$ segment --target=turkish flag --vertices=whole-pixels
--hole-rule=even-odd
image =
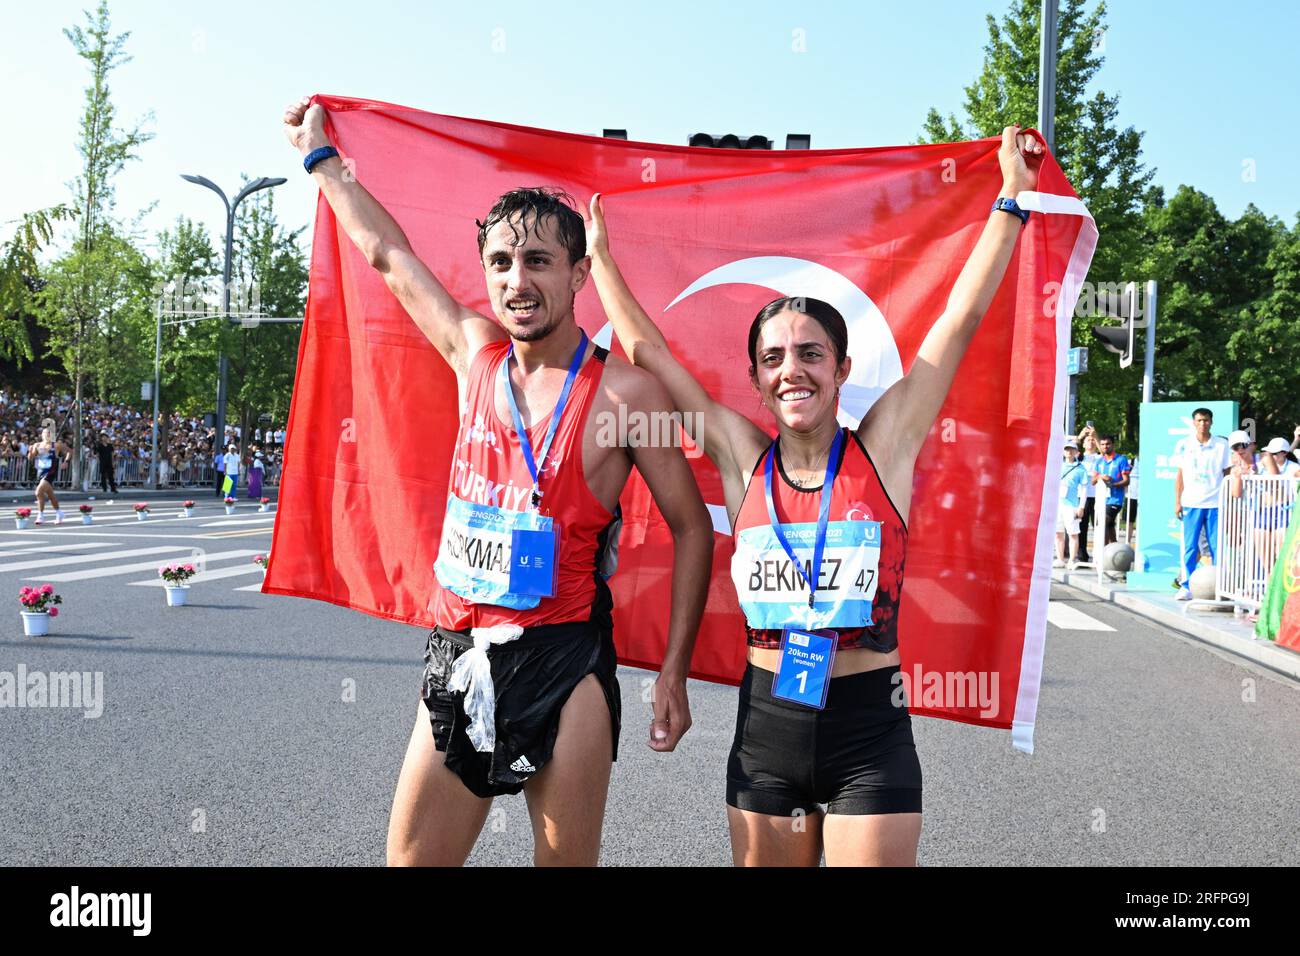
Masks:
[[[397,219],[419,255],[458,301],[491,316],[474,226],[500,194],[518,186],[559,185],[584,207],[592,192],[603,192],[612,252],[641,303],[709,393],[775,433],[747,378],[746,330],[758,310],[777,295],[809,295],[835,304],[849,323],[852,373],[841,394],[841,420],[852,425],[909,366],[975,244],[1002,183],[996,138],[954,144],[809,151],[718,150],[618,141],[446,116],[365,100],[320,95],[331,139],[356,177]],[[1011,730],[1015,746],[1030,751],[1040,680],[1057,498],[1070,317],[1097,240],[1092,220],[1049,154],[1041,165],[1038,191],[1018,197],[1032,215],[917,464],[899,626],[900,650],[911,712]],[[458,415],[454,375],[340,227],[322,196],[316,218],[306,319],[300,346],[272,555],[263,591],[325,600],[425,628]],[[666,642],[672,560],[672,537],[635,471],[621,499],[625,520],[614,590],[616,641],[623,663],[656,668]],[[719,476],[707,458],[690,461],[716,526],[713,574],[693,662],[693,677],[736,684],[744,668],[744,625],[728,573],[731,550]],[[611,335],[591,281],[574,303],[577,322],[603,345]]]

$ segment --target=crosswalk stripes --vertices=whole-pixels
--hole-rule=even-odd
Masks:
[[[215,569],[209,569],[199,572],[189,583],[200,583],[230,577],[254,574],[261,574],[261,568],[251,562],[240,565]],[[127,582],[130,586],[139,586],[162,587],[165,582],[159,577],[146,580]],[[243,554],[249,556],[261,552],[225,552],[230,555]],[[207,555],[207,558],[219,558],[221,554]]]
[[[1075,630],[1105,632],[1114,632],[1116,629],[1063,602],[1049,601],[1047,617],[1048,622],[1063,630]]]
[[[109,566],[64,573],[59,573],[26,579],[53,582],[66,582],[113,576],[157,568],[160,561],[156,559],[151,561]],[[254,550],[233,550],[229,551],[202,554],[201,559],[205,564],[217,560],[240,557],[251,557],[262,552]],[[184,546],[173,549],[152,549],[188,552],[193,549]],[[176,553],[172,560],[178,560],[186,555]]]
[[[100,552],[90,555],[69,556],[13,562],[0,563],[0,572],[28,570],[56,566],[61,567],[73,564],[84,564],[120,558],[166,553],[187,552],[194,550],[193,546],[182,544],[141,548],[131,548],[109,552]]]
[[[18,548],[6,548],[0,549],[0,557],[6,557],[15,555],[34,554],[69,551],[92,547],[108,547],[119,544],[119,540],[107,541],[55,544],[50,544],[42,542],[36,542],[34,546]]]

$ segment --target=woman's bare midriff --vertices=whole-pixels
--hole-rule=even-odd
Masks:
[[[869,671],[900,664],[900,655],[896,649],[888,653],[882,653],[866,648],[843,649],[836,652],[831,674],[832,678]],[[750,646],[748,650],[748,661],[756,667],[773,672],[777,670],[780,654],[779,648],[760,648]]]

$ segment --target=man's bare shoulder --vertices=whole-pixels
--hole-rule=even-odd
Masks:
[[[602,390],[611,402],[641,408],[670,408],[671,404],[666,389],[654,375],[629,363],[624,359],[611,353],[605,359],[605,370],[601,380]]]

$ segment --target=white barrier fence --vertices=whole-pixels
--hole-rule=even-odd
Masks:
[[[160,483],[164,487],[212,487],[215,480],[215,471],[212,462],[193,462],[178,468],[165,461],[161,463]],[[36,487],[36,466],[23,455],[0,456],[0,488],[26,489]],[[114,463],[114,484],[120,487],[146,486],[149,480],[149,462],[140,460],[117,458]],[[100,488],[100,462],[97,456],[83,457],[83,476],[87,489]],[[53,482],[56,489],[70,489],[72,470],[70,463],[65,465],[61,460]],[[265,468],[263,487],[278,485],[280,467],[272,465]],[[246,471],[241,471],[241,487],[247,482]]]
[[[1216,598],[1256,612],[1263,599],[1266,584],[1280,551],[1296,500],[1296,480],[1277,476],[1247,476],[1241,479],[1240,495],[1234,494],[1233,480],[1226,477],[1221,487],[1217,539]]]

